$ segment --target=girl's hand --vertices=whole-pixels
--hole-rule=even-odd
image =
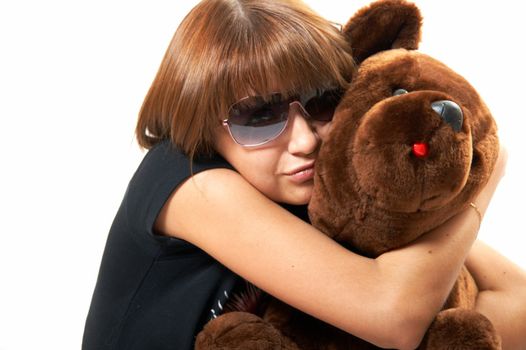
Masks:
[[[518,266],[482,242],[477,241],[473,246],[466,261],[466,266],[474,278],[479,289],[475,309],[490,319],[502,339],[502,349],[526,349],[526,272]]]

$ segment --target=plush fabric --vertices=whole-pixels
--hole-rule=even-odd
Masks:
[[[436,227],[466,208],[486,183],[492,171],[499,149],[496,125],[485,103],[469,83],[442,63],[418,51],[422,18],[415,4],[399,0],[383,0],[362,9],[344,26],[344,32],[351,44],[358,69],[335,114],[330,138],[322,147],[316,165],[315,185],[309,211],[312,224],[340,243],[358,253],[371,257],[404,245]],[[276,300],[272,300],[261,317],[240,312],[226,314],[211,322],[197,339],[197,349],[376,349],[376,347],[300,312]],[[427,332],[419,349],[500,349],[500,338],[488,319],[474,310],[478,289],[468,270],[464,266],[446,303]],[[420,154],[412,148],[427,147],[427,153]]]

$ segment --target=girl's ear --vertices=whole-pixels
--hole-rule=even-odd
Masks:
[[[422,18],[419,10],[415,5],[404,0],[380,0],[358,11],[347,23],[344,27],[343,31],[351,45],[355,61],[359,64],[368,57],[380,51],[399,48],[404,48],[410,50],[417,50],[420,39],[421,33]]]

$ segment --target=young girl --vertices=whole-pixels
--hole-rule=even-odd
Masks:
[[[492,320],[502,337],[506,349],[518,348],[526,323],[525,293],[526,278],[521,270],[479,242],[472,247],[481,220],[474,209],[466,210],[409,246],[368,260],[343,248],[307,223],[306,208],[313,186],[314,165],[322,139],[327,138],[333,111],[354,70],[349,48],[336,27],[319,17],[297,0],[204,0],[187,15],[175,34],[141,110],[136,132],[140,146],[150,149],[134,175],[110,231],[85,330],[82,349],[192,349],[196,335],[206,322],[220,315],[236,283],[243,278],[298,309],[384,348],[416,348],[428,326],[443,304],[471,248],[468,265],[483,290],[477,308]],[[505,157],[501,155],[491,180],[475,202],[483,215],[504,171]]]

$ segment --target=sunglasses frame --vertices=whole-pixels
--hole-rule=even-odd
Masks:
[[[226,127],[230,136],[236,144],[247,148],[260,146],[270,142],[278,138],[287,128],[290,117],[290,109],[293,104],[297,104],[305,118],[309,120],[316,120],[306,109],[304,105],[308,104],[309,101],[315,97],[320,97],[329,92],[335,92],[340,93],[340,99],[343,94],[343,89],[334,88],[323,90],[321,94],[316,91],[307,95],[292,95],[287,99],[288,105],[287,115],[285,123],[280,131],[276,135],[269,139],[255,144],[244,144],[239,142],[232,133],[230,122],[229,124],[230,114],[227,119],[222,120],[222,125]],[[250,98],[262,98],[261,94],[254,96],[247,96],[239,100],[230,106],[228,111],[229,115],[232,108],[243,101]],[[278,95],[283,98],[283,94],[278,92],[274,92],[268,95],[271,96]]]

